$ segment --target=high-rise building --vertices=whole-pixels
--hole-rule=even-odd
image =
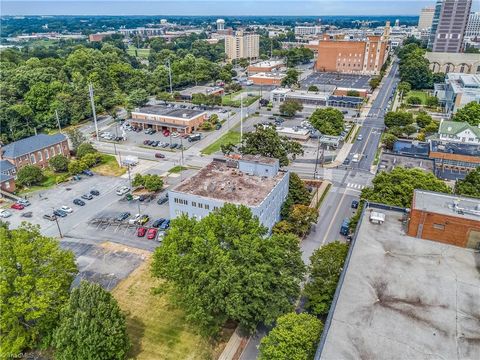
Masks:
[[[431,28],[434,15],[435,11],[435,7],[426,7],[421,10],[418,24],[417,28],[420,30],[428,29]]]
[[[465,33],[471,8],[472,0],[438,0],[436,4],[434,18],[432,24],[431,32],[428,47],[434,52],[445,52],[454,53],[461,52],[463,47],[463,40]]]
[[[400,25],[400,21],[401,20],[397,19],[396,18],[394,26],[397,27],[401,26]]]
[[[257,34],[245,34],[242,32],[238,32],[234,35],[227,35],[225,38],[225,52],[229,60],[235,60],[244,58],[251,59],[257,59],[259,56],[259,44],[260,36]]]
[[[472,12],[469,17],[469,18],[466,30],[465,36],[480,36],[480,12]]]
[[[216,23],[217,27],[217,31],[223,31],[225,28],[225,20],[223,19],[217,19]]]

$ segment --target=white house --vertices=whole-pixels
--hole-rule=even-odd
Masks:
[[[443,141],[454,142],[459,142],[467,144],[473,144],[480,145],[480,125],[477,127],[473,126],[466,122],[462,122],[450,121],[443,120],[440,124],[438,132],[439,139]]]

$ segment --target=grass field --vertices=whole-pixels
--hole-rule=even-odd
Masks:
[[[196,333],[191,325],[186,321],[184,313],[170,304],[168,294],[155,294],[151,289],[160,287],[164,281],[151,277],[150,272],[150,262],[148,258],[144,263],[117,286],[112,292],[122,309],[127,315],[127,331],[133,346],[128,357],[140,360],[162,359],[166,360],[173,359],[215,359],[222,347],[216,347]]]
[[[127,50],[127,53],[132,56],[135,56],[141,58],[148,59],[150,53],[150,49],[136,48],[135,46],[131,45],[130,45]]]
[[[18,192],[19,195],[23,195],[29,193],[40,190],[45,190],[50,188],[57,184],[57,180],[63,177],[68,176],[68,172],[58,173],[54,173],[51,169],[47,169],[43,171],[44,177],[44,179],[40,184],[31,186],[31,187],[21,189]]]
[[[407,99],[411,97],[419,97],[422,101],[422,105],[425,105],[426,103],[427,95],[428,94],[422,91],[411,90],[411,92],[410,90],[405,98],[404,97],[404,102],[407,103]]]
[[[127,171],[126,168],[120,167],[116,159],[113,155],[102,154],[102,158],[100,164],[92,168],[91,170],[101,175],[110,176],[121,176]]]
[[[223,96],[222,99],[222,105],[225,106],[240,107],[241,105],[241,101],[239,97],[239,95],[243,92],[248,92],[243,90],[238,92],[237,92]],[[243,106],[247,107],[260,98],[259,94],[254,96],[243,95]]]
[[[209,155],[214,153],[220,151],[222,145],[230,143],[236,144],[240,143],[240,133],[236,131],[229,131],[213,143],[208,146],[201,151],[202,154]]]

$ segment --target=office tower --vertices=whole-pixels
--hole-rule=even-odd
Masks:
[[[398,19],[395,20],[395,25],[393,26],[398,27],[400,26],[400,20]]]
[[[438,0],[435,8],[435,12],[430,35],[428,46],[433,52],[442,52],[457,53],[462,51],[463,45],[463,41],[470,12],[472,0]]]
[[[426,7],[421,10],[418,24],[417,28],[420,30],[431,28],[434,15],[435,11],[435,7]]]
[[[474,12],[470,14],[468,22],[466,31],[465,36],[471,36],[475,37],[476,36],[480,36],[480,12]]]
[[[243,32],[238,32],[234,35],[227,35],[225,38],[225,52],[229,60],[235,60],[243,58],[255,59],[259,57],[259,41],[260,37],[256,34],[243,34]]]
[[[225,28],[225,20],[223,19],[218,19],[216,22],[217,27],[217,31],[223,31]]]

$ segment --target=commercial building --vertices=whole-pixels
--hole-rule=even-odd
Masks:
[[[315,71],[366,74],[370,74],[375,75],[379,73],[388,56],[388,37],[389,27],[385,27],[384,35],[380,36],[369,35],[364,40],[356,40],[344,39],[326,35],[319,41],[318,50],[318,54],[315,66]]]
[[[109,32],[104,32],[92,34],[89,35],[89,41],[92,42],[99,42],[103,41],[104,38],[108,36],[114,35],[116,33],[113,31],[107,31]]]
[[[260,36],[256,34],[247,34],[240,31],[233,35],[225,35],[225,52],[229,61],[236,60],[244,58],[249,59],[257,59],[259,56],[259,44]]]
[[[119,29],[120,34],[121,34],[125,37],[138,36],[147,38],[150,37],[161,35],[163,35],[165,32],[164,28],[144,27],[139,27],[135,28],[129,28],[131,29],[123,28]]]
[[[429,158],[435,161],[435,172],[438,177],[443,178],[451,178],[460,179],[465,177],[467,173],[474,170],[480,166],[480,145],[466,144],[454,142],[445,142],[434,140],[430,140]],[[455,173],[455,177],[451,175]]]
[[[469,16],[469,17],[466,29],[465,36],[473,37],[480,36],[480,12],[472,12]]]
[[[260,72],[262,73],[257,73],[253,74],[248,77],[248,80],[252,82],[253,85],[280,86],[282,82],[282,80],[286,77],[286,73],[275,72]]]
[[[295,26],[294,31],[295,36],[300,36],[319,35],[323,33],[324,27],[320,26]]]
[[[276,61],[272,60],[273,61],[265,61],[259,62],[252,64],[247,67],[247,71],[249,75],[259,73],[267,73],[277,71],[284,67],[285,67],[284,63],[281,59]]]
[[[480,250],[480,201],[476,199],[415,189],[409,218],[407,234],[413,237],[440,242],[465,248]]]
[[[419,20],[417,27],[420,30],[429,29],[431,28],[434,15],[435,9],[434,7],[425,7],[421,9]]]
[[[436,73],[448,73],[450,72],[472,74],[480,74],[480,58],[478,54],[470,53],[464,53],[426,52],[425,58],[429,61],[431,70]]]
[[[280,104],[286,100],[295,100],[300,102],[305,106],[326,106],[329,98],[333,93],[335,89],[335,86],[330,85],[323,88],[317,92],[313,92],[305,90],[296,90],[285,88],[281,88],[275,89],[270,92],[270,99],[273,104]]]
[[[130,124],[143,129],[152,128],[157,131],[170,130],[168,131],[183,133],[191,133],[196,130],[207,118],[207,113],[204,111],[185,109],[173,109],[156,106],[147,106],[149,107],[137,108],[131,114]]]
[[[287,138],[299,141],[308,141],[310,138],[310,130],[298,127],[293,128],[291,127],[286,127],[278,126],[280,127],[276,127],[276,130],[279,135],[287,137]]]
[[[480,126],[473,126],[466,122],[449,121],[441,120],[438,132],[438,136],[441,141],[450,142],[456,142],[468,144],[480,145]]]
[[[435,8],[435,12],[428,46],[433,52],[440,52],[457,53],[463,51],[463,41],[470,13],[472,1],[470,0],[438,0]]]
[[[183,100],[191,100],[193,95],[195,94],[212,95],[220,96],[224,94],[224,90],[222,87],[214,86],[216,87],[202,86],[195,86],[187,88],[181,91],[180,90],[180,95]]]
[[[0,172],[0,189],[7,192],[12,193],[15,191],[15,180],[14,176],[10,175],[2,174],[4,173]],[[1,194],[0,196],[1,198]]]
[[[447,73],[445,79],[444,98],[437,88],[434,92],[444,106],[447,113],[454,113],[459,109],[471,102],[480,102],[480,74]]]
[[[276,222],[280,221],[280,209],[288,194],[289,173],[279,169],[279,161],[276,159],[250,155],[244,155],[239,160],[229,159],[216,159],[202,169],[194,176],[182,182],[169,191],[169,205],[171,219],[183,214],[200,219],[227,203],[247,206],[263,225],[270,230]]]
[[[6,160],[12,164],[16,169],[16,171],[27,165],[34,165],[44,169],[49,166],[49,159],[56,155],[63,155],[69,158],[70,156],[70,152],[66,136],[62,134],[49,135],[45,134],[40,134],[13,142],[4,146],[0,147],[0,160]],[[3,174],[3,169],[6,163],[2,162],[2,169],[0,170]]]
[[[454,246],[434,241],[424,240],[405,235],[408,214],[405,210],[370,204],[363,212],[354,238],[351,244],[314,359],[334,360],[343,359],[476,359],[480,354],[479,342],[474,339],[480,338],[480,328],[478,324],[478,295],[480,291],[480,279],[478,268],[480,253],[472,249]],[[373,212],[384,214],[383,224],[378,224],[370,221]]]

